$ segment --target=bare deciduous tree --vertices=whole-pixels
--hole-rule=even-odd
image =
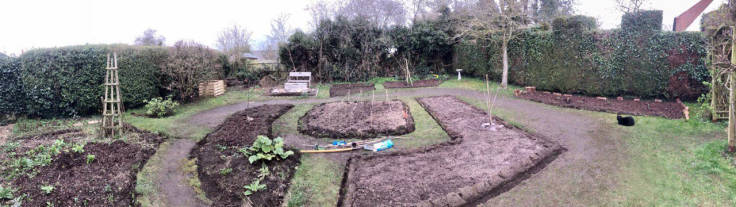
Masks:
[[[264,57],[268,59],[276,59],[278,56],[278,49],[279,45],[288,41],[289,36],[293,33],[293,29],[288,25],[288,21],[290,17],[288,14],[281,14],[272,20],[271,27],[271,33],[267,37],[266,44],[264,49],[268,51],[264,53]]]
[[[250,52],[250,42],[252,33],[245,28],[238,25],[234,25],[223,30],[218,37],[217,43],[217,47],[223,52],[232,60],[236,60],[240,57],[245,53]]]
[[[490,40],[492,35],[501,35],[502,62],[503,66],[502,79],[501,86],[506,88],[508,84],[508,42],[517,35],[517,31],[527,26],[529,22],[528,17],[528,0],[498,0],[498,3],[494,0],[479,0],[477,10],[465,19],[465,23],[460,28],[459,36],[469,36],[478,39],[485,39]]]
[[[325,19],[331,19],[334,14],[335,14],[334,7],[328,2],[324,0],[318,0],[312,4],[308,6],[307,6],[306,10],[311,14],[312,19],[310,23],[312,24],[312,27],[316,29],[321,21]]]
[[[337,14],[343,16],[350,18],[364,18],[370,22],[373,23],[381,28],[387,28],[393,25],[405,25],[407,18],[407,13],[403,3],[396,0],[350,0],[343,3],[337,11]]]
[[[159,46],[164,46],[165,39],[164,37],[160,35],[156,35],[157,30],[151,29],[150,28],[145,30],[143,35],[135,39],[135,44],[138,45]]]

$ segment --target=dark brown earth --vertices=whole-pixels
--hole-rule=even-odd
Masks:
[[[375,102],[367,101],[333,102],[320,104],[314,107],[302,117],[300,118],[298,127],[300,132],[315,137],[344,138],[371,138],[383,135],[401,135],[410,133],[414,131],[414,121],[407,105],[401,101],[397,100],[390,101],[379,101]]]
[[[429,87],[433,87],[437,86],[441,84],[441,81],[436,79],[431,79],[429,80],[425,80],[413,81],[412,84],[408,84],[407,82],[403,81],[388,81],[383,84],[384,88],[410,88]]]
[[[243,194],[246,186],[258,178],[258,171],[261,167],[261,162],[250,164],[245,156],[239,153],[238,149],[251,145],[258,135],[272,136],[271,125],[277,118],[291,109],[294,105],[265,105],[247,109],[230,116],[218,128],[208,135],[193,149],[192,154],[197,160],[199,178],[202,183],[201,187],[209,199],[213,201],[213,206],[241,206],[246,198]],[[295,171],[295,167],[299,165],[299,155],[295,154],[284,160],[277,160],[271,161],[266,164],[271,173],[260,182],[267,186],[265,190],[259,191],[247,197],[247,204],[254,206],[280,206],[287,190],[289,182]],[[221,174],[220,170],[229,168],[233,171],[227,174]]]
[[[622,100],[622,101],[614,99],[600,100],[594,97],[579,96],[575,95],[569,97],[547,93],[536,91],[538,92],[524,93],[518,97],[542,103],[564,107],[587,110],[614,113],[618,113],[642,116],[659,116],[672,119],[679,119],[684,117],[683,110],[684,109],[679,103],[673,102],[661,102],[657,103],[652,100],[643,100],[638,102],[631,100]]]
[[[374,84],[372,83],[357,83],[353,84],[335,84],[330,87],[330,97],[342,96],[356,94],[369,91],[375,90]]]
[[[489,121],[486,113],[452,96],[440,96],[417,99],[448,133],[453,140],[448,143],[432,146],[417,150],[374,156],[350,158],[347,175],[343,188],[342,206],[461,206],[480,199],[495,189],[513,181],[538,164],[544,165],[549,161],[548,157],[555,157],[564,150],[561,146],[538,135],[531,134],[507,124],[498,118],[493,122],[504,125],[494,131],[480,125]]]
[[[52,160],[51,165],[37,168],[38,174],[32,177],[22,176],[13,181],[13,185],[18,188],[17,195],[27,195],[23,202],[23,206],[46,206],[51,204],[55,206],[126,206],[135,205],[134,189],[136,184],[136,174],[141,169],[163,139],[157,135],[135,129],[132,133],[138,133],[144,144],[130,144],[119,140],[111,143],[89,143],[85,145],[83,153],[63,152]],[[78,130],[64,130],[60,131],[36,136],[35,138],[52,140],[59,139],[69,139],[67,133],[78,133]],[[53,184],[54,188],[51,193],[45,194],[39,187]],[[86,156],[90,154],[95,155],[94,161],[88,165]]]
[[[522,125],[563,145],[567,150],[541,171],[526,179],[505,193],[483,200],[485,206],[599,206],[609,200],[605,195],[611,195],[610,191],[618,186],[623,178],[617,176],[627,155],[624,143],[626,133],[622,131],[622,127],[616,125],[615,115],[595,113],[580,110],[555,108],[547,105],[509,96],[500,95],[495,105],[506,119]],[[340,98],[321,99],[317,98],[294,100],[274,100],[234,104],[200,112],[187,120],[188,124],[214,128],[232,114],[246,108],[269,104],[310,104],[340,101]],[[452,95],[475,101],[485,101],[484,93],[479,91],[450,88],[418,88],[420,89],[391,91],[390,97],[414,97]],[[299,143],[299,136],[284,136],[286,143],[292,142]],[[370,97],[363,97],[363,100],[370,100]]]

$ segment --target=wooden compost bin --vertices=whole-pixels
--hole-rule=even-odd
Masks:
[[[211,96],[217,96],[221,95],[225,93],[225,81],[223,80],[211,80],[211,81],[199,83],[199,95],[200,97]]]

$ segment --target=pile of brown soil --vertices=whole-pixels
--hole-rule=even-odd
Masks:
[[[641,116],[659,116],[671,119],[679,119],[684,117],[682,105],[676,102],[655,102],[651,100],[634,101],[632,100],[619,100],[613,99],[601,100],[594,97],[579,96],[575,95],[571,96],[565,96],[558,94],[548,93],[536,91],[536,92],[521,93],[518,97],[537,102],[558,106],[577,109],[603,112],[627,114]]]
[[[316,106],[299,119],[299,132],[316,137],[345,138],[371,138],[383,135],[400,135],[413,132],[415,128],[413,119],[407,105],[401,101],[397,100],[390,101],[378,101],[373,103],[369,101],[334,102],[321,104]]]
[[[349,160],[345,179],[343,183],[340,202],[340,206],[455,206],[470,205],[474,202],[497,195],[541,169],[554,159],[564,150],[561,146],[538,135],[531,134],[508,124],[499,119],[495,119],[494,123],[503,125],[493,131],[480,125],[489,121],[486,113],[454,97],[441,96],[417,99],[440,124],[453,139],[449,142],[413,150],[402,151],[372,156],[356,156]]]
[[[429,87],[433,87],[437,86],[441,84],[441,81],[436,79],[431,79],[429,80],[424,80],[414,81],[410,84],[404,81],[388,81],[383,84],[384,88],[410,88]]]
[[[31,177],[25,175],[17,178],[11,183],[19,190],[13,195],[28,195],[23,201],[23,206],[46,206],[50,204],[57,206],[135,206],[135,197],[136,175],[154,153],[157,147],[163,140],[159,135],[135,129],[126,133],[137,133],[141,143],[127,143],[119,140],[111,143],[90,143],[86,144],[82,153],[77,153],[70,151],[59,154],[49,165],[35,169],[36,175]],[[86,136],[79,130],[63,130],[20,139],[33,143],[29,145],[24,143],[18,150],[25,150],[60,139],[70,143],[81,136]],[[47,194],[40,187],[49,185],[53,186],[53,190]],[[94,161],[87,163],[87,155],[95,155]]]
[[[330,97],[343,96],[350,94],[358,94],[358,93],[370,91],[375,90],[374,84],[372,83],[356,83],[352,84],[335,84],[330,87]]]
[[[258,178],[259,170],[262,165],[262,161],[252,164],[237,150],[246,147],[250,147],[258,135],[272,136],[271,126],[274,121],[294,106],[292,105],[264,105],[241,111],[229,117],[214,131],[206,136],[192,151],[192,156],[197,159],[198,173],[202,188],[209,199],[213,201],[213,206],[242,206],[246,197],[242,194],[246,190],[244,186],[250,184]],[[295,154],[284,160],[273,160],[265,163],[271,173],[259,184],[265,184],[267,189],[256,192],[248,197],[251,206],[280,206],[296,167],[299,163],[299,155]]]

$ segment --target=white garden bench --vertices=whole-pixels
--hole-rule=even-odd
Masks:
[[[311,72],[290,72],[287,81],[284,85],[285,90],[288,91],[292,92],[305,91],[309,89],[311,81]]]

